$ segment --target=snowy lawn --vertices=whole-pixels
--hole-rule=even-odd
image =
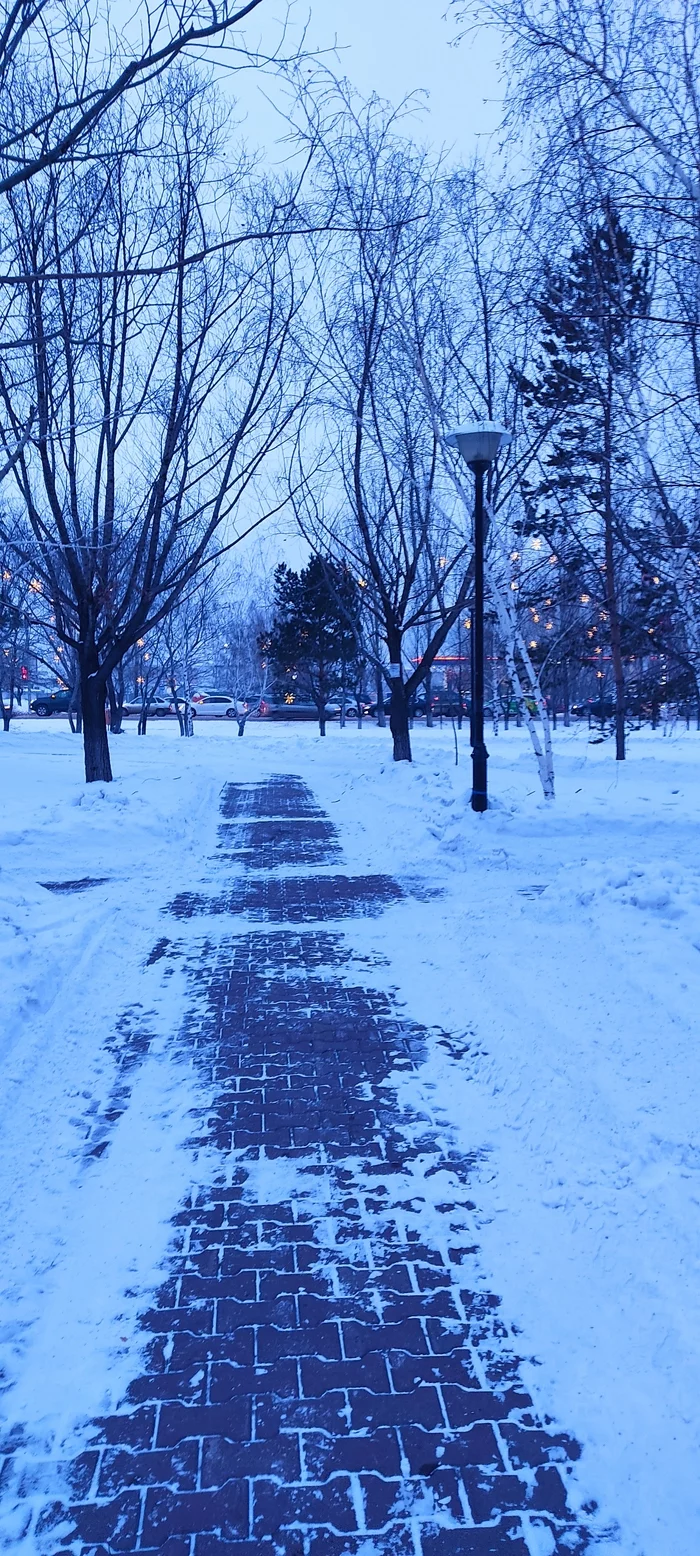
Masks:
[[[516,730],[489,739],[494,809],[476,818],[468,808],[468,736],[463,732],[457,769],[451,730],[414,730],[414,765],[393,766],[388,732],[331,728],[324,742],[312,726],[249,726],[242,741],[228,725],[199,726],[192,741],[180,741],[172,724],[155,724],[144,741],[131,728],[112,744],[116,783],[84,789],[80,743],[64,725],[26,722],[0,738],[0,967],[4,987],[0,1025],[0,1217],[3,1229],[0,1334],[8,1419],[44,1423],[47,1443],[82,1415],[108,1408],[136,1368],[136,1316],[168,1244],[168,1218],[199,1169],[182,1148],[195,1095],[162,1049],[183,1008],[176,973],[165,997],[154,998],[145,959],[164,930],[160,910],[178,890],[201,890],[216,837],[216,798],[225,780],[255,780],[275,771],[302,774],[338,826],[349,871],[385,872],[442,889],[427,903],[408,897],[377,919],[355,920],[345,929],[355,949],[387,960],[370,975],[396,986],[409,1017],[462,1039],[452,1059],[436,1040],[421,1085],[421,1102],[444,1114],[460,1149],[481,1155],[475,1195],[485,1284],[498,1291],[536,1400],[584,1444],[581,1487],[620,1528],[623,1556],[694,1556],[700,1546],[700,1124],[700,1043],[700,736],[633,735],[625,767],[614,762],[611,742],[591,746],[586,729],[556,736],[557,801],[545,808],[526,735]],[[86,1176],[77,1173],[92,1120],[104,1110],[116,1075],[107,1041],[129,1007],[128,1026],[156,1034],[107,1157]],[[39,883],[104,877],[104,884],[73,894],[54,894]],[[398,1094],[413,1103],[416,1084],[397,1074]]]

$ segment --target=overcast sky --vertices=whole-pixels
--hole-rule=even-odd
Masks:
[[[396,104],[416,90],[425,93],[426,111],[415,118],[416,135],[448,148],[460,159],[469,158],[480,136],[491,134],[498,122],[501,90],[498,75],[499,38],[493,33],[449,47],[457,32],[454,19],[444,19],[449,0],[295,0],[292,13],[298,27],[309,20],[308,45],[329,50],[338,43],[338,59],[330,62],[363,92],[376,91]],[[244,84],[240,78],[234,90],[245,109],[249,139],[269,144],[277,132],[272,114],[259,96],[259,83],[249,76]],[[268,45],[279,32],[279,18],[284,14],[282,0],[272,0],[261,11],[264,21],[249,28],[247,35],[252,44],[256,31]],[[268,80],[266,89],[274,98],[274,85]]]

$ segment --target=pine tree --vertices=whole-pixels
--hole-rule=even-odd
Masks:
[[[544,534],[564,567],[584,582],[584,596],[591,596],[598,620],[591,631],[608,640],[615,682],[616,757],[625,757],[625,696],[622,587],[624,562],[628,552],[625,542],[625,473],[628,457],[621,434],[625,402],[633,388],[639,365],[638,322],[647,314],[649,302],[649,268],[610,200],[605,202],[601,220],[582,246],[575,248],[562,269],[549,268],[538,307],[543,324],[534,377],[520,380],[524,401],[542,441],[541,479],[527,490],[528,512],[527,529]]]
[[[297,573],[281,563],[275,571],[273,626],[261,644],[275,670],[279,689],[290,701],[308,698],[315,703],[318,713],[320,734],[325,736],[326,708],[329,699],[341,686],[343,677],[358,657],[359,590],[348,569],[319,556],[313,556],[306,568]]]

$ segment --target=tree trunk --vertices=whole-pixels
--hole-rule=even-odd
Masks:
[[[428,671],[424,681],[426,700],[426,727],[432,728],[434,722],[433,718],[432,697],[432,672]]]
[[[409,717],[408,702],[403,681],[400,676],[392,679],[392,687],[390,717],[390,727],[393,739],[393,761],[412,761],[409,726]]]
[[[377,718],[378,728],[386,728],[386,722],[384,698],[384,682],[381,670],[376,668],[376,686]]]
[[[112,773],[105,715],[105,683],[97,677],[97,653],[87,656],[81,667],[81,698],[84,756],[86,782],[112,782]]]
[[[123,697],[120,699],[114,684],[114,680],[111,675],[107,681],[107,690],[110,712],[110,734],[118,734],[122,732],[123,703]]]
[[[3,723],[3,730],[5,733],[9,733],[11,725],[11,719],[12,715],[11,711],[3,707],[2,713]]]
[[[604,500],[606,603],[609,617],[610,641],[616,697],[615,704],[616,760],[625,760],[625,686],[621,642],[621,627],[616,587],[612,495],[612,387],[609,381],[604,417]]]
[[[568,659],[564,659],[564,724],[565,728],[570,728],[570,702],[569,679],[569,670]]]

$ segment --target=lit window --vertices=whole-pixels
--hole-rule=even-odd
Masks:
[[[580,597],[581,603],[586,604],[590,603],[590,597],[587,593],[583,593]]]
[[[554,623],[550,621],[546,623],[546,630],[552,630]]]
[[[510,555],[511,561],[518,561],[520,558],[520,553],[517,551],[513,551]]]
[[[653,580],[654,584],[656,585],[660,584],[660,578],[656,575]]]
[[[533,649],[537,647],[537,640],[530,640],[529,647]]]
[[[540,618],[538,613],[533,609],[532,612],[532,618],[534,623],[539,623]]]
[[[513,591],[517,591],[519,587],[518,583],[516,581],[512,581],[510,587],[512,592]]]

